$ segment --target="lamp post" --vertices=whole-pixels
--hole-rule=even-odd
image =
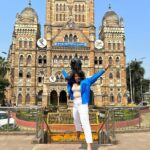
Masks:
[[[143,88],[142,83],[143,79],[141,77],[141,94],[142,104],[143,102]]]
[[[132,105],[134,103],[133,100],[132,85],[132,80],[131,71],[130,62],[129,65],[129,70],[130,82],[130,88],[131,100]]]

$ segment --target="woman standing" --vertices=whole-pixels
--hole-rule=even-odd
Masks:
[[[83,71],[81,70],[79,70],[73,71],[71,75],[69,75],[64,69],[62,72],[65,78],[68,82],[67,88],[68,86],[68,92],[70,97],[74,104],[73,107],[73,114],[74,122],[77,133],[77,138],[81,137],[80,136],[80,132],[82,131],[82,127],[83,129],[87,145],[87,150],[92,150],[92,145],[91,145],[93,142],[91,128],[89,118],[88,106],[90,99],[90,86],[95,83],[98,78],[109,68],[109,64],[105,69],[98,72],[91,77],[89,78],[85,78],[85,75]]]

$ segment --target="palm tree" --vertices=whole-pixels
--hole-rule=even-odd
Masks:
[[[141,95],[141,79],[145,78],[144,77],[145,71],[143,67],[140,65],[142,65],[142,61],[138,61],[134,60],[135,61],[131,61],[130,65],[129,63],[126,69],[127,73],[127,87],[130,92],[132,88],[133,97],[133,101],[136,103],[138,103],[142,100]],[[130,90],[130,71],[131,71],[132,87]]]
[[[5,58],[0,57],[0,77],[4,78],[6,74],[10,67],[9,68],[9,64],[6,60],[5,62]]]
[[[4,101],[5,97],[5,93],[4,95],[6,88],[7,87],[9,86],[9,82],[6,78],[5,80],[5,74],[6,76],[8,69],[9,71],[9,65],[7,61],[5,61],[5,58],[0,57],[0,101]]]

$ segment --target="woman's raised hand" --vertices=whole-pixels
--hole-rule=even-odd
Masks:
[[[112,66],[109,64],[107,64],[105,68],[105,71]]]

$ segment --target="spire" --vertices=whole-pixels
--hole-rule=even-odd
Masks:
[[[31,7],[31,0],[29,0],[29,4],[28,2],[29,7]]]

